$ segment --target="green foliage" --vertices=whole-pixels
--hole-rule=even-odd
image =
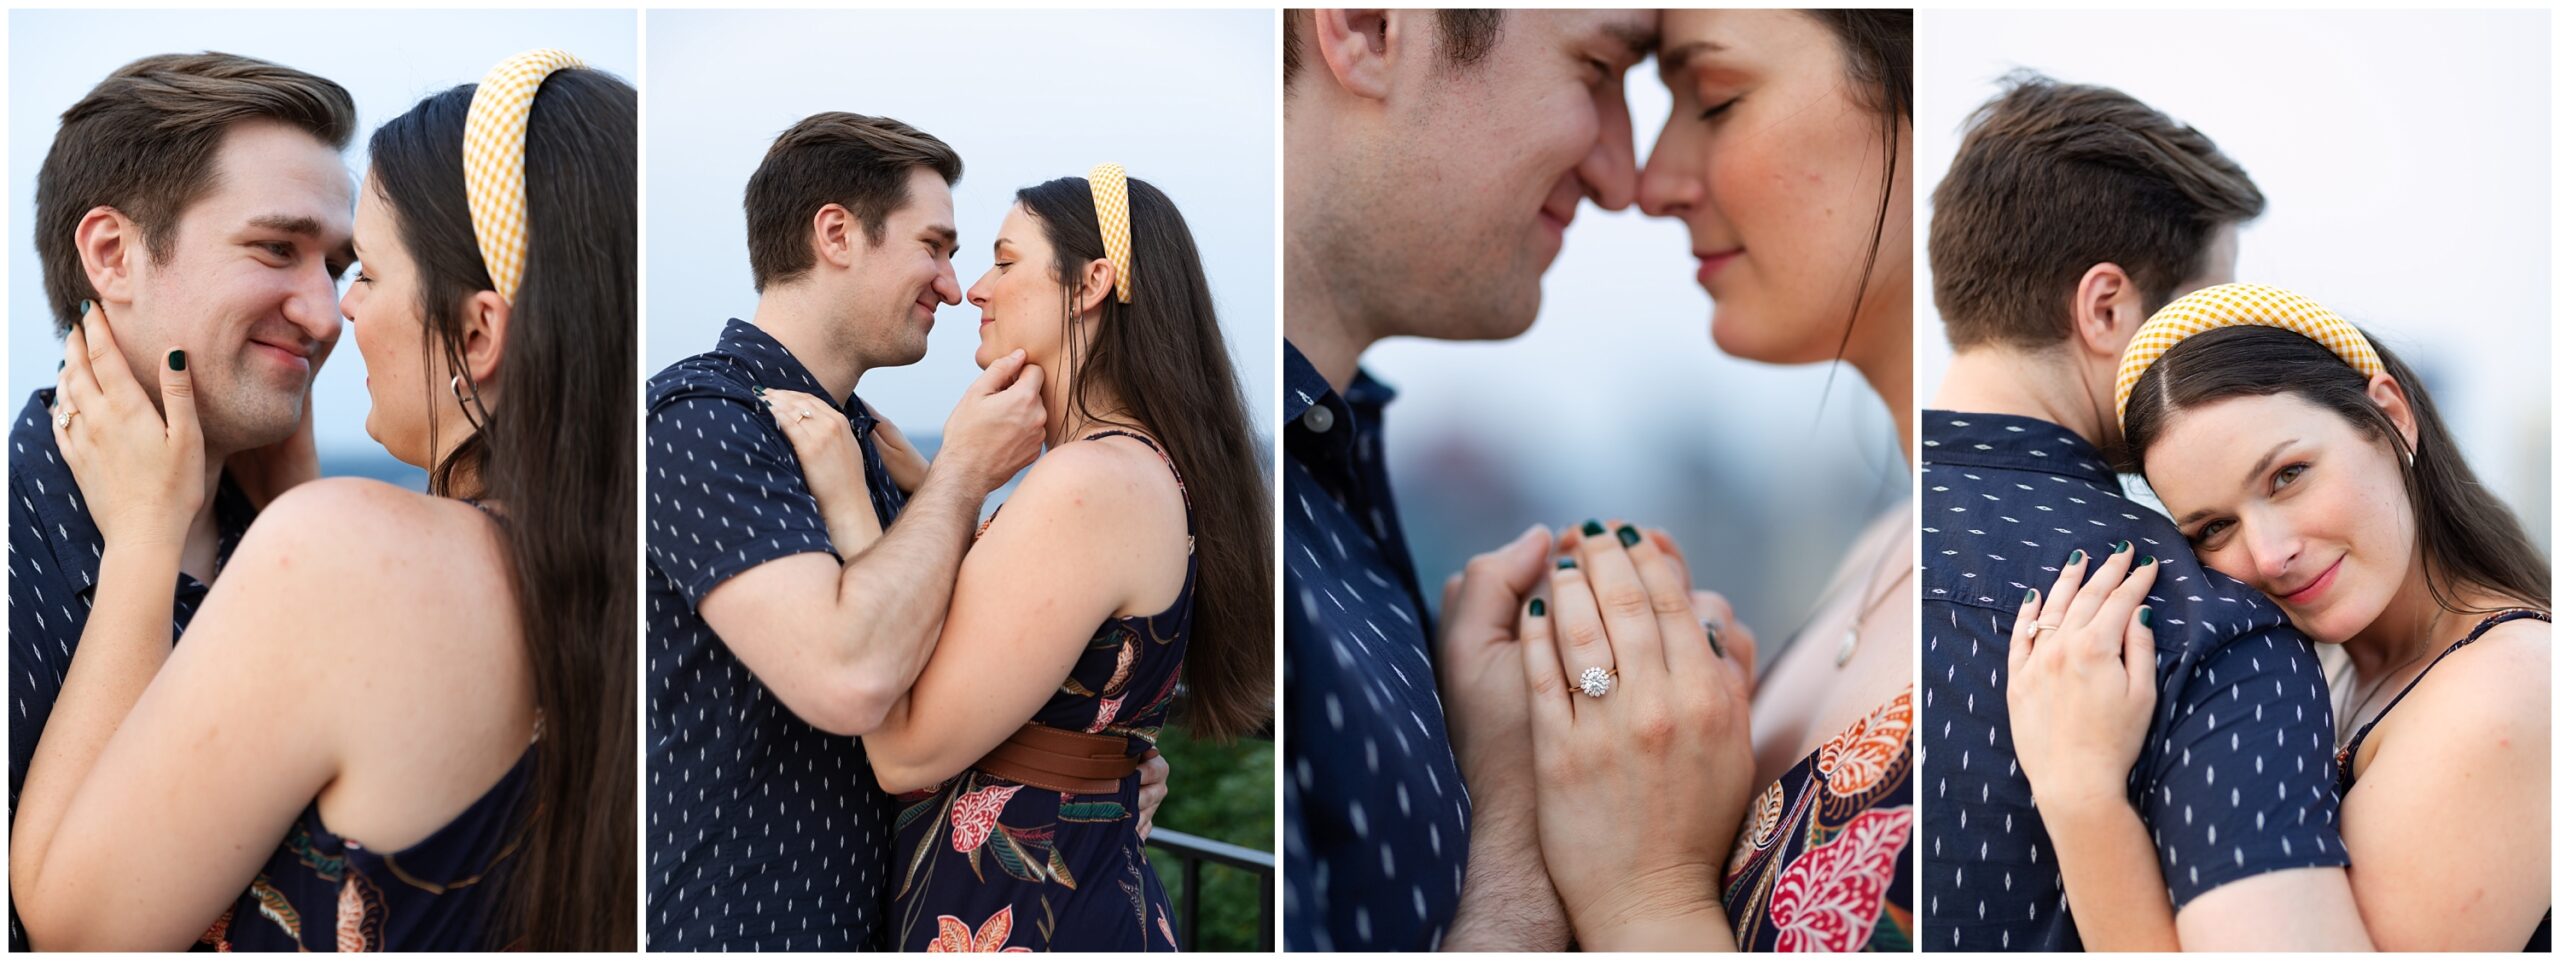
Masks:
[[[1185,728],[1168,724],[1156,745],[1170,765],[1169,795],[1154,819],[1155,826],[1267,852],[1273,850],[1276,753],[1269,738],[1241,740],[1227,746],[1192,739]],[[1201,871],[1203,894],[1199,931],[1178,931],[1185,951],[1255,951],[1258,945],[1257,919],[1277,925],[1277,917],[1260,919],[1260,883],[1256,874],[1218,864],[1203,864]],[[1159,850],[1148,854],[1167,888],[1168,906],[1179,914],[1183,899],[1180,861]]]

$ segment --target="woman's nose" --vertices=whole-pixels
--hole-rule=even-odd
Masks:
[[[1638,175],[1638,204],[1646,215],[1658,217],[1680,217],[1696,207],[1703,192],[1702,182],[1681,166],[1679,155],[1674,152],[1675,137],[1670,123],[1666,123],[1665,129]]]
[[[2300,555],[2300,542],[2281,521],[2261,517],[2248,519],[2244,524],[2244,541],[2260,583],[2268,586],[2287,585],[2286,578]]]

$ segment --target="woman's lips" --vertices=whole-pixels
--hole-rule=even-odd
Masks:
[[[1706,283],[1727,265],[1743,253],[1741,247],[1726,251],[1697,254],[1700,264],[1696,274],[1698,280],[1702,285]]]
[[[2279,600],[2291,605],[2304,605],[2315,601],[2325,595],[2336,579],[2343,562],[2342,556],[2308,584],[2289,593],[2279,595]]]

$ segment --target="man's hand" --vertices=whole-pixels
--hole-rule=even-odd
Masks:
[[[1026,354],[1018,350],[991,363],[964,393],[946,423],[944,445],[936,468],[954,470],[981,496],[1000,487],[1037,457],[1045,436],[1046,414],[1041,398],[1042,370],[1027,363]]]
[[[1169,764],[1158,754],[1150,752],[1138,769],[1140,779],[1138,795],[1139,804],[1137,829],[1140,841],[1144,842],[1151,831],[1153,816],[1169,793],[1166,784],[1169,777]]]
[[[1474,557],[1445,587],[1436,662],[1452,745],[1472,803],[1468,874],[1445,950],[1562,950],[1569,936],[1563,909],[1549,879],[1538,844],[1527,697],[1516,634],[1516,612],[1543,575],[1552,538],[1544,526],[1534,526],[1500,549]]]

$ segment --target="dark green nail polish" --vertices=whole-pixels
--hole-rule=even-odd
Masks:
[[[1710,620],[1702,622],[1707,634],[1707,639],[1713,652],[1720,658],[1727,656],[1720,642],[1720,632],[1714,622]]]
[[[1558,570],[1569,570],[1577,568],[1577,563],[1575,559],[1570,557],[1558,558],[1557,565]]]
[[[2155,557],[2148,555],[2143,555],[2137,562],[2135,566],[2140,567],[2151,565],[2157,561]]]
[[[2151,624],[2152,609],[2146,605],[2138,609],[2138,620],[2142,625],[2147,626]]]
[[[84,318],[90,313],[93,307],[93,301],[85,299],[80,302],[79,311],[80,315]]]
[[[2079,564],[2084,560],[2085,556],[2084,552],[2078,550],[2074,550],[2066,562],[2066,566]]]
[[[181,349],[172,349],[167,356],[167,362],[170,370],[180,372],[186,371],[186,359],[185,352]]]
[[[1528,609],[1529,616],[1535,617],[1544,616],[1546,609],[1546,605],[1543,599],[1534,598],[1529,602]]]
[[[67,360],[57,362],[57,372],[59,372],[67,367]]]
[[[2026,598],[2026,602],[2031,604],[2037,602],[2040,596],[2040,591],[2031,588]]]
[[[2112,545],[2112,553],[2122,553],[2129,550],[2132,546],[2129,540],[2121,540]]]
[[[1621,526],[1617,532],[1617,537],[1624,546],[1632,547],[1641,541],[1641,534],[1631,526]]]
[[[1582,533],[1586,536],[1598,536],[1606,532],[1605,527],[1599,522],[1595,520],[1587,520],[1581,527]]]

